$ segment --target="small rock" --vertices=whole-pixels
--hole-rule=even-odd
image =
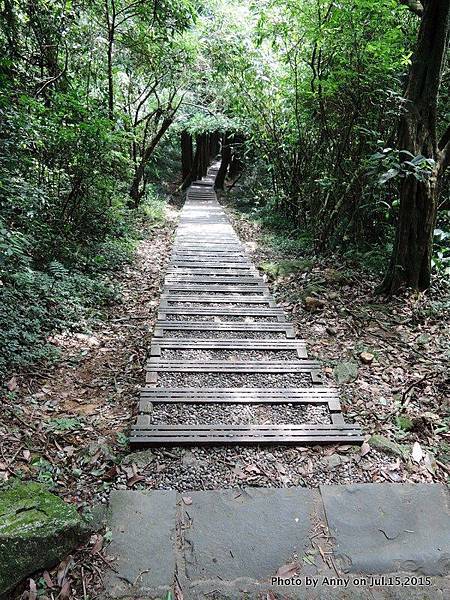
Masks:
[[[138,468],[142,468],[146,466],[152,462],[155,458],[154,453],[150,450],[145,450],[143,451],[135,452],[127,455],[123,460],[122,463],[126,465],[135,464]]]
[[[372,363],[374,359],[375,358],[373,354],[369,352],[361,352],[359,355],[359,357],[362,363],[368,365]]]
[[[331,327],[327,327],[326,330],[327,333],[331,336],[336,336],[337,334],[337,332],[335,328]]]
[[[333,373],[335,377],[338,384],[348,383],[355,380],[358,375],[358,366],[355,362],[349,361],[339,363],[334,367]]]
[[[326,305],[326,301],[325,301],[321,299],[310,296],[309,296],[304,299],[304,306],[306,310],[310,311],[314,311],[323,309]]]
[[[404,458],[406,454],[406,450],[399,444],[390,440],[386,437],[382,435],[376,434],[370,438],[368,443],[371,447],[379,449],[393,455],[398,456]]]
[[[324,457],[322,460],[326,465],[327,470],[332,470],[338,466],[342,465],[342,457],[341,457],[337,454],[332,454],[332,455]]]
[[[183,466],[188,467],[192,467],[196,466],[199,462],[197,458],[195,456],[191,451],[187,450],[188,451],[185,451],[182,458],[182,462]]]

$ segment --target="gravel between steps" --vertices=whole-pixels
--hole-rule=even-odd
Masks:
[[[261,289],[256,290],[248,289],[241,292],[225,291],[215,291],[213,290],[209,291],[199,290],[195,288],[191,287],[187,290],[177,290],[172,293],[179,295],[185,296],[188,298],[193,295],[208,298],[208,297],[217,295],[222,296],[236,297],[237,296],[247,295],[266,297]]]
[[[281,388],[298,387],[306,388],[312,386],[311,378],[309,373],[190,373],[162,372],[158,374],[157,387],[161,388],[168,387],[207,387],[228,388],[251,387],[277,387]]]
[[[167,314],[166,319],[167,321],[180,322],[200,322],[198,321],[207,322],[225,323],[228,322],[245,322],[249,323],[260,322],[272,323],[278,321],[277,317],[273,316],[262,316],[230,315],[225,315],[221,316],[217,315],[179,315]]]
[[[161,355],[161,359],[174,360],[224,360],[233,362],[250,360],[277,361],[283,360],[290,361],[298,360],[298,356],[296,350],[281,350],[275,351],[267,350],[243,350],[201,349],[197,350],[193,349],[179,349],[175,350],[167,349],[163,349]]]
[[[286,339],[286,336],[284,332],[270,331],[218,331],[206,330],[202,331],[190,330],[171,330],[167,334],[168,337],[186,339]]]
[[[251,424],[255,425],[312,424],[330,424],[330,417],[326,405],[284,404],[273,405],[263,404],[172,404],[165,405],[155,404],[150,415],[151,424],[159,424],[174,425],[178,424],[187,425],[216,425],[221,424],[240,425]]]
[[[231,303],[207,302],[205,298],[205,302],[190,302],[188,301],[184,302],[172,301],[168,297],[168,305],[170,309],[175,307],[179,308],[218,308],[222,309],[233,308],[246,308],[250,307],[257,308],[268,308],[268,304],[264,302],[258,303],[249,303],[239,302]]]

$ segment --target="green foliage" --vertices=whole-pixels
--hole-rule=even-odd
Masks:
[[[107,276],[132,257],[137,237],[136,222],[144,217],[155,226],[164,220],[163,203],[156,198],[159,190],[147,185],[148,178],[158,177],[157,159],[164,159],[164,153],[157,155],[159,130],[164,119],[173,119],[186,83],[186,74],[196,55],[195,44],[186,32],[194,23],[201,4],[195,0],[167,0],[155,2],[130,2],[122,0],[111,2],[68,3],[64,0],[5,3],[0,15],[0,300],[2,306],[0,317],[0,377],[11,368],[29,366],[33,362],[56,357],[56,351],[47,341],[54,330],[81,329],[117,296]],[[142,163],[139,185],[143,190],[144,205],[140,212],[130,209],[130,186]],[[112,60],[110,65],[106,57],[110,48]]]
[[[283,260],[276,262],[262,262],[259,266],[264,272],[274,278],[281,277],[285,277],[295,273],[301,273],[310,270],[313,264],[313,261],[308,259],[303,259],[301,260]]]
[[[76,418],[57,418],[50,420],[47,424],[47,428],[52,431],[57,432],[63,433],[69,431],[74,431],[79,430],[83,427],[80,419]]]
[[[395,421],[398,428],[405,432],[406,432],[410,431],[413,427],[413,423],[410,417],[409,417],[405,415],[398,415],[400,416],[396,416]]]
[[[435,239],[434,250],[434,255],[432,260],[432,264],[434,268],[440,275],[450,281],[450,210],[440,212],[438,220],[438,226],[434,232]]]
[[[0,345],[2,349],[0,356],[0,376],[5,375],[9,367],[26,367],[37,361],[56,359],[58,355],[56,348],[46,341],[50,334],[55,330],[68,329],[80,330],[93,318],[98,317],[101,307],[115,300],[117,295],[113,287],[104,280],[77,273],[72,273],[61,277],[61,268],[56,276],[29,268],[12,273],[7,279],[2,278],[3,284],[0,288],[0,303],[2,307],[0,314]]]

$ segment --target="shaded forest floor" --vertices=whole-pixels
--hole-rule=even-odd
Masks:
[[[369,440],[371,435],[378,436],[370,446],[365,443],[359,456],[353,457],[372,482],[430,482],[447,480],[450,470],[450,296],[441,290],[432,290],[427,294],[399,298],[388,301],[374,292],[380,276],[354,262],[335,256],[323,258],[291,250],[271,229],[238,209],[235,200],[240,195],[234,192],[229,199],[223,199],[234,225],[279,303],[290,316],[296,328],[297,336],[306,339],[309,355],[321,360],[330,385],[339,385],[343,401],[343,410],[346,420],[360,422]],[[343,466],[336,457],[331,463],[334,473]],[[341,447],[336,454],[346,456]]]
[[[448,478],[450,450],[448,407],[449,383],[446,373],[450,349],[448,333],[449,310],[443,308],[445,299],[423,296],[386,303],[373,293],[375,278],[349,264],[287,252],[267,243],[268,230],[226,203],[229,214],[253,258],[267,278],[278,301],[293,319],[299,336],[307,340],[309,354],[322,360],[331,384],[338,378],[347,420],[360,422],[368,438],[373,434],[379,434],[378,445],[365,443],[361,449],[349,446],[302,448],[229,448],[154,450],[128,455],[127,436],[137,405],[138,391],[144,381],[144,365],[159,302],[159,292],[176,222],[176,209],[170,208],[165,226],[151,230],[139,246],[135,261],[118,275],[123,297],[90,332],[56,335],[52,341],[61,351],[62,361],[42,373],[16,375],[10,380],[0,432],[0,476],[3,481],[15,477],[47,483],[53,491],[82,510],[95,503],[106,505],[110,489],[176,489],[180,491],[245,486],[283,487],[297,485],[314,487],[319,484],[365,482],[441,482]],[[56,598],[63,585],[73,592],[66,597],[83,598],[86,588],[92,598],[102,589],[102,573],[113,561],[107,550],[108,533],[95,534],[84,549],[38,582],[49,598]],[[57,584],[58,571],[64,575]]]

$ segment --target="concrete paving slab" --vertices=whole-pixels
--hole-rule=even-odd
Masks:
[[[109,526],[112,532],[112,541],[108,549],[108,555],[117,558],[113,563],[114,571],[109,571],[106,575],[105,581],[109,596],[115,598],[127,596],[132,591],[145,593],[147,597],[160,596],[172,588],[174,580],[175,561],[176,491],[158,491],[144,492],[128,491],[112,491],[110,498],[110,507]]]
[[[186,548],[185,552],[186,568],[186,575],[194,584],[196,580],[219,580],[222,584],[243,578],[248,581],[266,581],[275,574],[280,567],[291,561],[294,555],[301,557],[310,543],[308,537],[311,527],[311,514],[314,510],[314,491],[299,488],[297,489],[261,489],[231,490],[191,493],[192,505],[184,507],[185,521],[190,525],[185,531]]]
[[[444,486],[431,484],[400,485],[396,484],[356,484],[344,486],[321,486],[320,489],[330,530],[336,541],[335,554],[339,557],[343,571],[350,573],[390,573],[398,571],[412,572],[425,575],[443,576],[450,572],[450,527],[449,496]]]

